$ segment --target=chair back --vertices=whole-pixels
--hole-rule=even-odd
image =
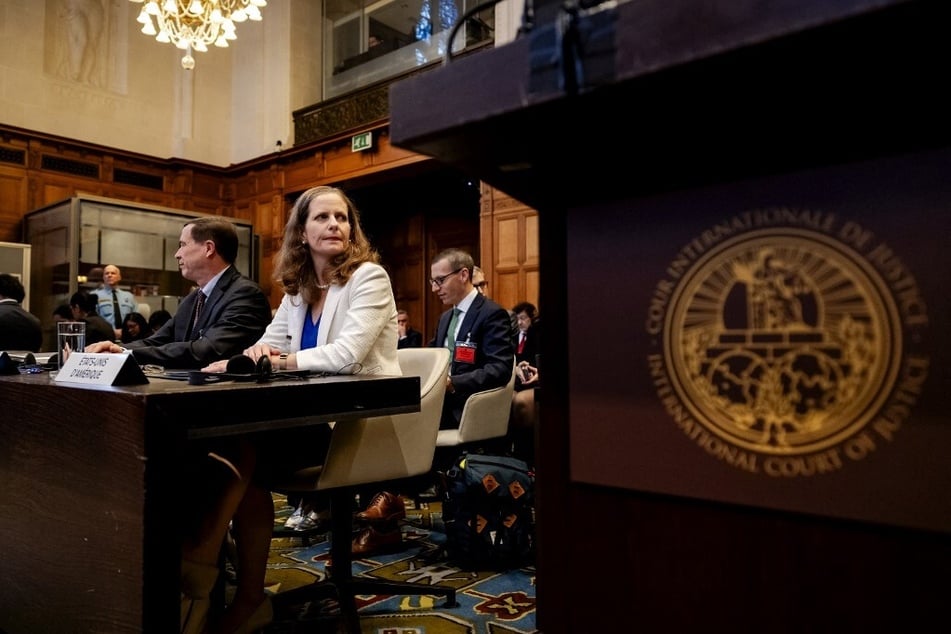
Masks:
[[[317,490],[405,478],[428,473],[432,466],[450,362],[450,351],[445,348],[414,348],[397,350],[403,376],[420,376],[421,412],[345,422],[334,426],[326,460],[321,469],[317,486]]]
[[[453,446],[471,442],[503,437],[507,435],[515,382],[515,366],[513,362],[512,375],[505,386],[473,393],[465,402],[458,429],[447,429],[438,431],[437,446]]]

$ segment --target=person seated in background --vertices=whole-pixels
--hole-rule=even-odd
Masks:
[[[398,349],[409,348],[417,348],[422,347],[422,333],[412,328],[409,319],[408,311],[401,309],[397,311],[398,335]]]
[[[43,337],[42,326],[39,318],[23,308],[21,304],[26,296],[25,290],[19,279],[12,274],[0,274],[0,350],[6,351],[10,350],[39,352],[43,343]]]
[[[473,284],[473,259],[467,252],[457,249],[448,249],[438,254],[431,263],[431,287],[443,304],[453,306],[440,317],[435,337],[429,344],[434,347],[446,346],[451,352],[451,363],[440,429],[458,428],[465,402],[472,393],[506,385],[512,376],[515,348],[511,322],[508,311],[479,292]]]
[[[143,315],[137,312],[132,312],[127,315],[123,322],[120,339],[122,343],[130,343],[137,340],[143,339],[150,335],[151,331],[148,322]]]
[[[71,307],[68,303],[57,305],[52,314],[53,323],[58,323],[64,321],[73,321],[73,315]]]
[[[540,338],[540,328],[535,306],[528,302],[521,302],[511,309],[516,314],[519,332],[516,347],[516,375],[509,426],[509,438],[512,442],[513,454],[531,464],[534,460],[534,432],[537,420],[535,397],[535,389],[538,385],[539,376],[536,364]]]
[[[85,340],[87,346],[100,342],[113,342],[115,338],[115,332],[111,324],[97,314],[98,297],[84,291],[78,291],[70,297],[70,306],[74,321],[81,321],[86,324]]]
[[[267,357],[276,371],[307,370],[333,373],[402,375],[397,355],[396,307],[390,279],[361,226],[357,208],[341,189],[320,185],[304,192],[293,205],[285,229],[282,246],[275,258],[274,277],[285,293],[277,312],[261,338],[243,352],[253,361]],[[231,522],[236,546],[238,579],[234,598],[213,631],[255,631],[272,620],[272,607],[264,592],[264,581],[274,524],[273,483],[288,480],[298,469],[322,463],[329,445],[330,426],[317,425],[268,435],[234,438],[230,446],[218,441],[215,451],[229,460],[230,468],[219,481],[223,486],[219,503],[205,507],[203,539],[184,552],[185,559],[209,571],[215,570],[219,549]],[[204,368],[209,372],[225,371],[228,364],[219,361]],[[194,630],[185,623],[182,632]]]
[[[173,318],[169,311],[162,309],[152,312],[148,320],[148,334],[149,336],[156,333],[163,326]]]

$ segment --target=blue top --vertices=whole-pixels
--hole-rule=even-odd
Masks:
[[[301,349],[316,348],[317,335],[318,333],[321,316],[318,317],[315,323],[308,317],[304,319],[304,323],[301,340]]]
[[[114,315],[113,306],[112,289],[108,287],[103,287],[91,292],[98,297],[97,310],[98,314],[107,322],[112,326],[114,323]],[[120,311],[120,315],[123,320],[127,317],[129,313],[136,311],[138,305],[133,294],[127,290],[116,289],[117,293]]]

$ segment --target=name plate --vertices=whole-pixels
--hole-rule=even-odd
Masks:
[[[57,382],[107,386],[145,384],[148,380],[131,354],[121,353],[72,353],[53,381]]]

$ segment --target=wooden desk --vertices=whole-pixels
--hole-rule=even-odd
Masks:
[[[153,379],[148,385],[100,388],[53,383],[47,374],[0,377],[0,543],[4,544],[0,572],[0,632],[173,632],[178,626],[180,550],[175,535],[183,489],[178,466],[188,439],[419,411],[419,377],[335,377],[265,383],[224,383],[193,387],[183,382]]]

